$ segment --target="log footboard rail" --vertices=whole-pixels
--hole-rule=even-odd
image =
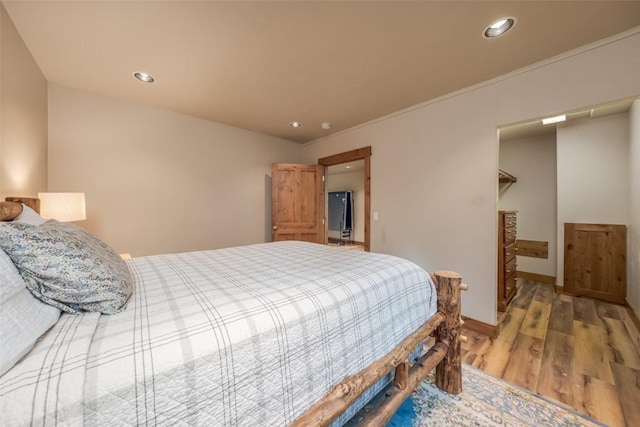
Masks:
[[[459,394],[462,388],[461,363],[461,342],[467,338],[460,335],[461,322],[460,313],[460,290],[467,290],[467,285],[461,282],[461,275],[450,271],[438,271],[432,275],[438,295],[438,311],[411,335],[406,338],[388,354],[356,374],[347,377],[335,386],[325,397],[295,420],[292,426],[299,427],[328,425],[351,405],[364,391],[393,370],[395,370],[395,380],[384,391],[384,397],[380,399],[362,422],[366,426],[384,426],[402,403],[417,387],[435,367],[436,371],[435,381],[438,388],[450,394]],[[419,359],[410,368],[408,358],[419,344],[424,342],[435,330],[435,344]]]

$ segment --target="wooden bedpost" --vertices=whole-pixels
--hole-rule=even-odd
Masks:
[[[461,276],[455,272],[447,271],[437,271],[433,276],[436,285],[438,297],[438,311],[445,315],[445,320],[436,328],[435,333],[436,342],[448,343],[448,349],[444,358],[436,367],[436,386],[447,393],[456,394],[462,392],[462,375],[461,370],[460,317],[461,311],[460,294],[461,288],[467,288],[461,282]]]

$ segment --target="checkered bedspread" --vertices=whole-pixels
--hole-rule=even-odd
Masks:
[[[137,286],[125,312],[110,316],[92,314],[77,316],[64,314],[26,358],[0,379],[0,410],[7,425],[118,425],[285,426],[326,394],[334,384],[386,354],[436,311],[436,294],[429,275],[414,264],[396,257],[301,242],[278,242],[217,250],[136,258],[128,261]]]

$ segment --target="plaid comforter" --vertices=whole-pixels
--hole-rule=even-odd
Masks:
[[[209,251],[135,258],[127,261],[137,285],[125,311],[112,316],[89,314],[77,316],[64,314],[24,360],[0,378],[0,420],[7,425],[115,425],[286,426],[347,375],[357,372],[391,350],[436,311],[436,294],[428,273],[410,262],[396,257],[301,242],[278,242]]]

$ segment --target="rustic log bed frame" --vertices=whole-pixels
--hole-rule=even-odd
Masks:
[[[438,295],[438,311],[411,335],[406,338],[392,351],[355,375],[349,376],[335,386],[325,397],[299,417],[292,425],[296,427],[317,426],[325,426],[329,424],[342,413],[370,386],[395,369],[394,383],[386,387],[384,398],[380,399],[362,422],[363,426],[384,426],[402,403],[417,387],[435,367],[436,371],[435,381],[438,388],[450,394],[459,394],[462,388],[461,365],[461,341],[466,341],[466,337],[460,335],[460,329],[463,322],[460,317],[460,290],[467,290],[467,285],[462,283],[460,274],[448,271],[438,271],[432,275]],[[419,343],[425,342],[435,330],[435,344],[417,361],[410,368],[408,359]]]
[[[362,424],[366,426],[385,426],[402,403],[417,387],[435,367],[436,371],[435,382],[438,388],[450,394],[459,394],[462,388],[461,365],[461,342],[467,339],[459,333],[463,322],[461,318],[460,290],[467,290],[467,285],[462,283],[460,274],[449,271],[438,271],[432,275],[438,296],[437,312],[412,334],[406,338],[389,353],[358,373],[347,377],[339,383],[322,399],[298,418],[292,425],[296,427],[319,426],[327,426],[348,408],[361,394],[380,379],[395,369],[395,381],[384,390],[385,394],[368,413]],[[424,343],[433,332],[435,337],[435,343],[423,356],[409,367],[408,358],[420,343]],[[6,197],[6,201],[23,203],[38,212],[40,211],[40,200],[36,198]]]

